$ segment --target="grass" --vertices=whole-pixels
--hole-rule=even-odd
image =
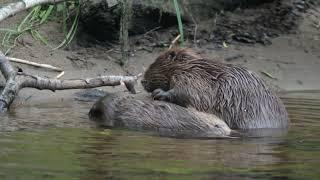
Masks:
[[[18,26],[12,29],[0,29],[0,31],[4,31],[5,34],[2,40],[1,45],[5,50],[5,54],[8,54],[12,48],[16,46],[17,41],[20,37],[26,33],[30,33],[33,37],[35,39],[40,41],[47,46],[51,47],[52,49],[56,49],[68,46],[74,37],[78,26],[78,22],[79,18],[81,0],[75,0],[73,1],[64,2],[53,5],[43,5],[32,8],[30,12],[23,19]],[[62,18],[63,26],[64,38],[58,46],[54,47],[48,43],[47,39],[40,33],[39,28],[42,25],[55,18]],[[69,22],[72,22],[69,29],[68,26]]]
[[[176,13],[178,24],[179,31],[180,35],[180,41],[182,46],[183,46],[184,40],[183,24],[182,23],[181,13],[179,8],[179,4],[178,4],[177,0],[173,0],[174,5]]]

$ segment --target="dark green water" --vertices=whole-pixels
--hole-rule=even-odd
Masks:
[[[98,130],[87,128],[47,128],[46,130],[20,131],[0,134],[0,179],[19,179],[23,180],[44,179],[70,180],[75,179],[91,180],[110,179],[245,179],[320,179],[320,96],[315,93],[300,95],[285,95],[291,98],[284,98],[292,121],[292,125],[288,134],[278,137],[229,139],[194,140],[190,139],[176,139],[153,136],[147,134],[121,130]],[[81,116],[66,113],[54,117],[84,118],[85,112]],[[45,113],[45,110],[41,109],[40,113]]]

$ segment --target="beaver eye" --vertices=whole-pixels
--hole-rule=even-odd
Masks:
[[[218,125],[213,126],[216,128],[220,128],[220,126]]]

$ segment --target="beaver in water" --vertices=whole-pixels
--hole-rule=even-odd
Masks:
[[[152,93],[153,98],[157,100],[164,100],[186,107],[193,107],[200,111],[214,114],[225,121],[232,129],[274,128],[287,128],[289,123],[288,116],[284,104],[259,76],[255,73],[241,66],[223,63],[204,58],[199,55],[191,49],[177,48],[167,51],[160,55],[151,66],[147,69],[141,82],[145,90]]]
[[[198,111],[192,108],[185,108],[175,104],[161,101],[154,101],[151,99],[138,99],[131,95],[121,96],[114,94],[109,94],[96,102],[91,109],[88,116],[99,125],[109,127],[122,127],[135,130],[143,130],[155,132],[160,135],[163,135],[171,137],[204,138],[217,137],[228,137],[232,131],[223,120],[214,115]]]

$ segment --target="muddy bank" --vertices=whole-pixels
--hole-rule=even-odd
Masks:
[[[302,13],[312,6],[309,1],[301,0],[292,1],[290,0],[272,0],[258,1],[254,0],[232,1],[199,1],[187,0],[180,3],[186,40],[198,45],[210,43],[218,45],[224,43],[240,43],[253,44],[258,43],[266,45],[271,44],[271,39],[283,34],[294,32],[301,19]],[[139,39],[138,44],[142,44],[159,43],[159,38],[153,38],[149,36],[161,36],[162,47],[168,45],[173,38],[178,34],[177,28],[169,28],[176,27],[176,15],[171,1],[163,3],[159,3],[159,1],[133,1],[133,5],[132,14],[129,32],[132,36],[147,34],[149,38]],[[116,3],[111,4],[106,1],[96,1],[82,11],[80,29],[78,40],[84,45],[95,40],[101,43],[107,44],[118,40],[119,35],[118,31],[119,27],[120,15],[119,5]],[[160,35],[154,35],[154,32],[161,34],[168,31],[168,28],[172,30],[163,37]]]
[[[99,0],[93,1],[89,0],[82,9],[80,21],[82,29],[85,33],[92,35],[92,37],[100,41],[108,41],[117,40],[119,36],[120,14],[120,7],[119,2],[112,0],[103,1]],[[130,27],[129,31],[131,35],[136,35],[143,34],[155,28],[160,29],[160,28],[164,29],[176,25],[176,11],[172,1],[142,0],[132,0],[132,11]],[[192,23],[203,24],[202,21],[210,21],[213,19],[218,17],[223,10],[232,11],[238,8],[242,8],[255,7],[262,4],[273,2],[275,0],[240,0],[236,1],[228,0],[216,0],[210,1],[200,0],[185,0],[180,2],[180,10],[182,17],[186,24]]]

